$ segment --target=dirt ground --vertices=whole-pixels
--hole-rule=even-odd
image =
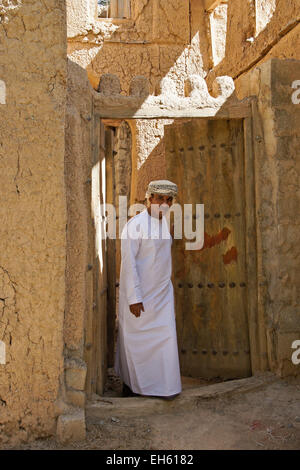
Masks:
[[[71,444],[67,446],[59,445],[54,439],[38,440],[31,443],[22,445],[17,449],[58,449],[137,450],[165,450],[169,449],[180,450],[228,449],[237,450],[261,449],[300,450],[300,382],[281,380],[267,385],[263,389],[222,398],[200,400],[198,406],[187,412],[183,410],[170,414],[160,414],[144,416],[133,416],[120,418],[113,416],[104,419],[94,416],[87,417],[87,437],[85,441]]]

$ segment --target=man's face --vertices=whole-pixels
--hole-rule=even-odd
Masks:
[[[150,210],[151,208],[151,213],[155,216],[160,218],[161,219],[163,215],[165,215],[168,211],[173,202],[173,197],[171,196],[160,194],[154,194],[153,196],[149,198],[151,205]]]

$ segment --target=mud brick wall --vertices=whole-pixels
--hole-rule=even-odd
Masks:
[[[0,118],[0,339],[5,344],[6,358],[0,366],[0,443],[21,441],[31,437],[53,434],[56,430],[56,401],[63,372],[63,327],[65,300],[66,210],[64,179],[64,155],[66,76],[66,29],[65,2],[61,0],[4,0],[0,6],[0,77],[1,83]]]

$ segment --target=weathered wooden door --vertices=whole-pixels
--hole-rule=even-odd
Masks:
[[[212,378],[212,377],[233,378],[251,376],[251,370],[247,307],[247,288],[246,269],[245,214],[244,141],[242,120],[221,120],[197,119],[174,126],[166,126],[165,139],[167,171],[167,177],[178,184],[179,192],[178,202],[183,205],[189,203],[204,203],[205,239],[203,249],[196,251],[185,251],[185,240],[174,240],[173,245],[174,286],[175,294],[177,331],[182,375]]]

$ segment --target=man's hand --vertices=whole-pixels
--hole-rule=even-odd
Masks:
[[[140,317],[141,313],[141,311],[144,311],[144,308],[143,303],[137,303],[129,306],[131,313],[137,317]]]

